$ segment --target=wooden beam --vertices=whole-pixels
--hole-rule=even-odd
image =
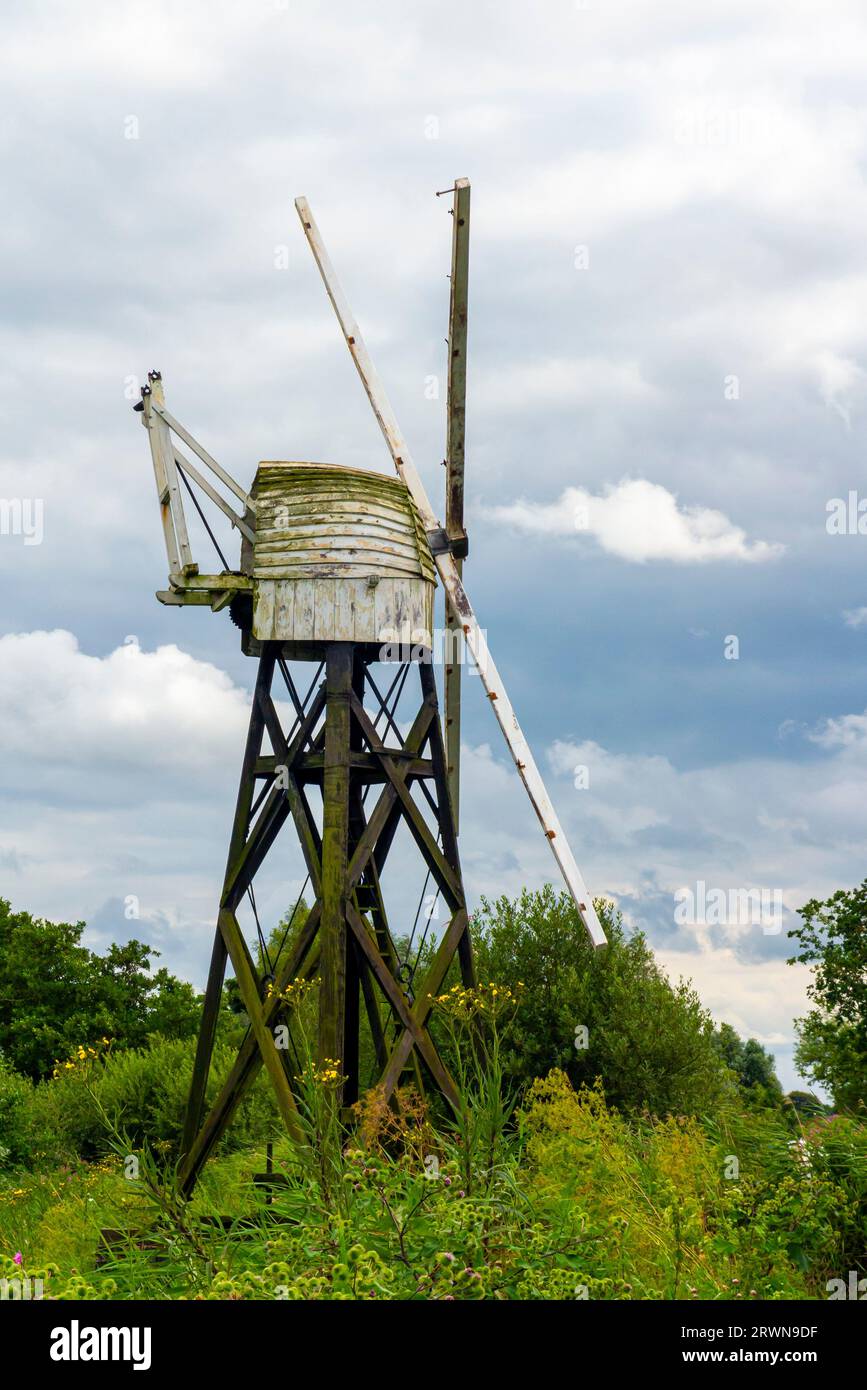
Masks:
[[[213,1051],[227,958],[227,950],[222,932],[216,928],[195,1058],[180,1153],[185,1154],[190,1150],[201,1123],[208,1077]],[[255,786],[253,770],[261,749],[264,733],[264,722],[258,695],[269,690],[273,676],[277,648],[268,643],[260,659],[243,761],[227,860],[227,873],[246,838]]]
[[[459,544],[465,536],[464,525],[464,486],[468,300],[470,209],[470,184],[466,178],[455,180],[453,215],[448,346],[449,350],[447,388],[447,451],[446,530],[449,538]]]
[[[241,996],[261,1056],[270,1078],[285,1127],[295,1142],[304,1143],[304,1135],[299,1120],[296,1103],[287,1077],[285,1065],[272,1033],[266,1022],[258,984],[244,939],[234,913],[222,908],[219,917],[219,924],[233,965]]]
[[[319,1050],[320,1064],[328,1059],[344,1064],[347,956],[346,947],[346,912],[349,802],[349,765],[353,660],[353,646],[349,643],[330,643],[327,648],[326,661],[325,765],[323,789],[322,876],[321,889],[322,913],[319,934],[321,953],[321,980],[319,1000]]]
[[[462,884],[440,849],[421,811],[414,801],[406,785],[405,777],[398,774],[398,768],[389,756],[389,752],[381,742],[369,718],[357,698],[353,697],[352,708],[372,751],[376,752],[400,803],[409,828],[434,877],[440,886],[452,910],[464,904]]]
[[[324,682],[316,694],[307,713],[299,720],[290,746],[287,741],[270,693],[266,693],[262,699],[262,710],[274,752],[273,771],[277,780],[276,790],[282,787],[288,802],[302,848],[314,893],[319,897],[321,892],[321,867],[322,849],[321,842],[308,801],[296,778],[295,771],[303,756],[304,746],[309,740],[326,702],[326,691]]]
[[[405,1031],[395,1044],[380,1083],[384,1087],[386,1098],[391,1096],[405,1067],[413,1046],[417,1044],[418,1030],[423,1029],[433,1006],[432,996],[437,994],[463,934],[467,929],[468,921],[466,909],[461,907],[453,916],[437,950],[434,960],[413,1007],[411,1021],[406,1021]]]
[[[267,796],[247,841],[238,852],[226,877],[223,894],[223,905],[235,908],[293,807],[285,789],[275,782]],[[305,719],[296,732],[291,745],[287,746],[281,728],[275,729],[271,739],[276,738],[280,744],[280,752],[285,756],[285,766],[290,769],[319,717],[325,701],[324,687],[315,695]],[[269,695],[257,695],[267,726],[269,709],[273,708]]]
[[[499,673],[489,653],[485,637],[462,582],[455,558],[449,551],[439,551],[432,557],[456,619],[460,622],[467,645],[517,769],[592,944],[601,948],[607,942],[587,886],[576,862]],[[383,387],[331,263],[307,200],[301,197],[294,203],[348,346],[400,477],[407,484],[427,533],[442,531]]]
[[[418,1049],[443,1093],[453,1106],[459,1105],[458,1093],[454,1082],[438,1055],[427,1031],[411,1008],[407,999],[382,957],[359,915],[352,904],[347,903],[347,920],[356,940],[366,956],[374,977],[404,1025],[404,1038],[409,1038],[409,1045],[406,1049],[406,1058],[413,1044]],[[391,1088],[387,1095],[391,1094],[406,1061],[405,1057]],[[391,1060],[386,1075],[391,1076]]]
[[[375,415],[386,440],[399,475],[406,484],[414,499],[420,497],[422,503],[417,502],[425,530],[437,529],[439,524],[427,498],[410,453],[373,362],[368,352],[359,327],[353,316],[320,235],[307,200],[303,197],[295,199],[295,205],[306,236],[321,273],[325,287],[341,326],[350,352]]]
[[[187,1197],[191,1191],[199,1172],[230,1122],[234,1113],[262,1066],[263,1059],[254,1033],[251,1029],[241,1046],[235,1062],[193,1143],[186,1151],[179,1169],[180,1188]],[[264,1001],[264,1020],[267,1027],[272,1028],[283,1006],[277,995],[298,975],[316,936],[321,908],[315,904],[302,928],[297,942],[290,955],[279,965],[275,985],[276,993]]]
[[[464,519],[469,244],[470,222],[470,186],[467,178],[456,179],[454,190],[448,348],[445,529],[453,547],[458,575],[462,577],[466,540]],[[444,711],[446,758],[449,794],[456,833],[459,825],[462,655],[463,637],[462,622],[447,596],[445,606],[447,648],[444,665]]]
[[[253,578],[238,572],[224,572],[220,574],[200,574],[181,576],[171,576],[170,583],[179,593],[188,594],[204,592],[206,603],[210,601],[209,595],[212,591],[229,592],[253,592]]]
[[[175,461],[184,471],[205,493],[214,504],[227,516],[233,527],[239,530],[252,544],[255,540],[255,533],[241,516],[240,517],[188,458],[175,447],[174,452]]]
[[[395,826],[398,818],[395,812],[397,794],[393,780],[390,776],[368,820],[364,834],[353,851],[348,870],[348,891],[352,889],[359,880],[369,859],[387,824],[392,821]],[[421,706],[404,744],[404,749],[421,752],[427,741],[431,721],[436,717],[436,705],[428,701]],[[398,764],[395,775],[400,778],[405,774],[405,765]]]
[[[255,516],[256,505],[251,496],[210,455],[165,407],[163,399],[158,399],[153,406],[154,412],[199,458],[245,506]]]
[[[170,576],[194,569],[180,494],[170,434],[157,410],[157,406],[164,396],[160,377],[150,377],[150,383],[142,392],[143,421],[148,433],[160,508]]]
[[[435,720],[431,726],[430,746],[439,810],[438,817],[444,854],[458,880],[462,883],[462,878],[456,825],[453,814],[449,816],[450,800],[445,751],[440,724]],[[465,987],[475,987],[477,980],[470,937],[468,929],[459,938],[458,949],[462,978]],[[420,668],[421,685],[425,694],[436,694],[434,673],[429,663],[421,663]]]
[[[350,755],[350,768],[360,782],[367,784],[382,784],[388,780],[383,770],[378,756],[365,751],[352,751]],[[294,769],[298,782],[321,782],[324,770],[324,752],[303,755],[296,761]],[[407,780],[433,778],[433,766],[429,759],[417,758],[389,749],[390,754],[396,762],[406,760],[403,771]],[[259,759],[263,769],[268,765],[269,759]]]

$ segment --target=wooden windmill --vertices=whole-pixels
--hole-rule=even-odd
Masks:
[[[181,1181],[187,1193],[261,1066],[267,1069],[287,1131],[300,1133],[291,1065],[274,1032],[285,1016],[279,992],[298,975],[319,976],[319,1055],[340,1061],[345,1108],[359,1095],[359,1022],[364,1006],[376,1054],[377,1082],[390,1097],[411,1060],[455,1104],[457,1091],[427,1031],[431,1002],[456,955],[465,985],[475,980],[458,846],[461,650],[468,650],[534,808],[593,945],[606,942],[596,912],[489,651],[461,579],[468,544],[463,519],[469,214],[470,183],[460,178],[454,186],[449,345],[445,526],[439,523],[332,266],[306,199],[295,205],[345,339],[392,457],[398,477],[324,464],[278,461],[260,462],[249,493],[234,480],[166,409],[161,374],[151,371],[138,406],[149,435],[169,562],[169,588],[157,595],[165,604],[228,608],[242,632],[242,650],[259,661],[183,1138]],[[237,914],[246,894],[253,902],[253,880],[285,822],[292,820],[304,856],[314,902],[302,929],[268,984],[241,931]],[[449,913],[424,979],[416,986],[398,955],[380,884],[398,826],[405,825]],[[251,1026],[232,1070],[207,1115],[205,1097],[225,973],[230,961]],[[202,575],[192,557],[182,486],[214,539],[199,496],[219,508],[241,536],[239,567]],[[445,590],[446,628],[462,645],[445,644],[445,721],[441,722],[432,661],[436,576]],[[414,714],[397,725],[390,691],[413,675],[420,690]],[[385,695],[373,675],[386,643],[404,656]],[[275,679],[285,685],[295,720],[285,729],[273,692]],[[302,697],[289,669],[297,662],[315,663],[316,673]]]

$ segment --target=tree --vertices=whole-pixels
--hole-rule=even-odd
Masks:
[[[49,1073],[56,1058],[65,1057],[78,1044],[100,1034],[108,1024],[108,1015],[99,1002],[90,952],[79,943],[85,923],[71,924],[42,921],[25,912],[12,913],[8,902],[0,898],[0,1050],[17,1070],[34,1078]]]
[[[162,968],[154,972],[150,963],[159,953],[137,940],[110,946],[103,957],[80,944],[85,923],[56,923],[32,917],[28,912],[12,912],[9,902],[0,898],[0,1050],[18,1071],[35,1079],[49,1074],[57,1060],[67,1058],[72,1051],[106,1035],[118,1046],[139,1046],[155,1031],[177,1039],[195,1032],[201,1002],[193,987]]]
[[[825,902],[812,899],[800,910],[801,924],[787,934],[798,941],[801,949],[788,963],[807,963],[816,967],[807,994],[815,1006],[804,1018],[796,1020],[798,1040],[794,1058],[802,1073],[830,1090],[838,1109],[857,1109],[867,1103],[867,879],[851,890],[838,890]]]
[[[728,1023],[722,1023],[714,1035],[714,1046],[725,1065],[735,1075],[744,1098],[752,1104],[778,1104],[782,1098],[782,1087],[777,1077],[773,1055],[754,1038],[743,1042],[735,1030]]]
[[[713,1108],[726,1089],[726,1073],[713,1042],[713,1023],[687,981],[672,985],[658,967],[642,933],[627,935],[620,915],[609,902],[596,902],[610,943],[602,952],[590,946],[572,898],[547,886],[539,892],[524,891],[514,902],[503,896],[493,904],[484,899],[473,919],[474,944],[480,980],[521,987],[521,1002],[505,1041],[505,1063],[513,1081],[525,1082],[559,1066],[576,1086],[601,1077],[608,1102],[626,1110],[649,1110],[655,1113],[701,1114]]]

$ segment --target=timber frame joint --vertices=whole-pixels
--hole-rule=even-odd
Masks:
[[[358,1034],[361,1000],[368,1018],[381,1087],[390,1098],[411,1063],[419,1081],[422,1066],[452,1106],[460,1104],[457,1089],[427,1029],[434,999],[456,954],[465,986],[475,985],[467,912],[448,791],[445,752],[433,673],[423,661],[406,663],[420,674],[420,700],[408,733],[401,734],[391,717],[392,735],[400,745],[386,744],[363,704],[369,661],[349,643],[327,645],[324,679],[296,703],[294,728],[284,734],[271,689],[276,670],[284,670],[280,643],[268,642],[260,660],[199,1041],[182,1144],[181,1187],[188,1196],[203,1165],[262,1066],[272,1082],[283,1121],[291,1134],[299,1132],[295,1083],[273,1041],[276,1022],[292,1023],[279,996],[293,978],[320,976],[319,1048],[321,1057],[340,1058],[346,1075],[340,1100],[343,1113],[358,1099]],[[268,969],[257,970],[235,914],[278,834],[292,818],[310,877],[314,903],[291,949],[276,964],[270,993],[266,988]],[[448,922],[417,990],[395,946],[380,889],[380,876],[400,824],[407,826],[429,874],[449,908]],[[231,960],[251,1027],[231,1074],[206,1116],[205,1099],[224,971]],[[306,780],[321,780],[323,800],[321,831],[304,791]],[[410,792],[419,784],[436,819],[436,835]],[[377,799],[368,812],[363,795],[373,781],[378,783]],[[266,732],[274,753],[262,753]]]

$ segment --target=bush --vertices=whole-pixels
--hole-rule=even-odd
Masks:
[[[0,1171],[13,1169],[26,1165],[32,1160],[35,1135],[32,1110],[33,1086],[29,1079],[18,1074],[4,1057],[0,1054]]]
[[[589,1288],[589,1297],[722,1299],[826,1297],[826,1279],[845,1269],[846,1249],[841,1228],[850,1217],[851,1197],[834,1175],[808,1163],[782,1123],[772,1112],[733,1113],[725,1131],[713,1136],[698,1120],[679,1117],[630,1120],[610,1109],[599,1087],[574,1091],[561,1071],[532,1085],[524,1118],[528,1156],[535,1169],[535,1190],[550,1213],[567,1201],[581,1214],[586,1246],[578,1282]]]
[[[156,1036],[147,1048],[125,1050],[79,1061],[69,1069],[61,1067],[53,1079],[39,1084],[34,1090],[33,1109],[41,1125],[54,1133],[57,1157],[79,1156],[90,1159],[108,1152],[111,1127],[124,1134],[136,1148],[145,1144],[160,1146],[165,1153],[176,1155],[181,1136],[195,1050],[193,1039],[171,1040]],[[276,1109],[266,1077],[261,1076],[238,1109],[223,1142],[230,1149],[248,1147],[267,1138],[275,1125]],[[216,1044],[205,1104],[211,1105],[237,1054],[228,1043]]]
[[[521,1002],[503,1050],[503,1068],[511,1083],[527,1083],[559,1067],[576,1087],[602,1079],[608,1102],[624,1110],[696,1115],[712,1111],[732,1087],[713,1041],[713,1023],[693,990],[685,981],[673,986],[658,967],[642,933],[626,936],[621,917],[610,903],[596,902],[610,943],[601,953],[590,945],[571,897],[548,886],[539,892],[524,891],[515,902],[503,897],[493,904],[484,899],[472,922],[479,979],[521,989]]]

